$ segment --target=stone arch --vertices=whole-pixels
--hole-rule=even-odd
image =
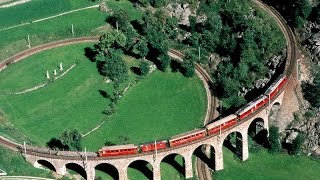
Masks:
[[[227,134],[222,138],[223,140],[223,145],[240,158],[242,159],[243,141],[244,141],[243,134],[241,132],[237,131],[234,131]]]
[[[37,167],[49,169],[49,170],[57,172],[56,171],[56,167],[54,167],[54,165],[50,162],[46,160],[45,160],[40,159],[36,161],[34,166]]]
[[[80,165],[76,163],[67,163],[65,166],[67,170],[70,170],[79,174],[80,175],[85,179],[87,179],[87,174],[85,169]]]
[[[267,147],[268,145],[268,138],[267,140],[268,134],[268,128],[267,130],[268,125],[266,120],[260,117],[258,117],[254,119],[250,122],[247,132],[248,134],[249,139],[250,138],[258,144],[263,145],[261,146]],[[249,145],[253,148],[255,148],[255,146],[253,142]]]
[[[196,148],[194,150],[192,154],[194,156],[204,163],[206,164],[206,166],[213,170],[215,169],[215,159],[216,155],[215,154],[216,152],[214,146],[213,146],[209,144],[204,144],[200,145]],[[193,157],[192,159],[194,159]]]
[[[107,174],[115,180],[119,179],[119,173],[118,169],[114,166],[108,163],[101,163],[95,166],[95,171],[98,171],[96,170],[103,172]]]
[[[144,176],[145,177],[148,179],[153,179],[153,168],[151,164],[147,161],[143,160],[137,160],[132,162],[128,165],[127,169],[128,179],[130,179],[129,176],[130,172],[129,171],[130,168],[136,170],[136,171],[140,171]]]
[[[184,156],[180,154],[176,153],[171,153],[173,154],[169,154],[164,157],[163,158],[160,162],[160,170],[162,175],[163,169],[167,169],[169,168],[164,168],[165,166],[169,166],[173,168],[174,169],[183,176],[186,176],[186,160]]]

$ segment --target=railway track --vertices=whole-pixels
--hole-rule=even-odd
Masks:
[[[296,63],[297,51],[295,37],[292,31],[288,26],[282,16],[273,8],[268,6],[257,0],[253,0],[256,4],[273,16],[279,26],[284,34],[287,42],[287,57],[285,69],[287,75],[291,77],[292,74],[294,74],[294,68]],[[9,64],[17,62],[31,55],[47,49],[75,43],[86,42],[92,42],[97,41],[100,37],[82,37],[84,38],[67,39],[69,40],[58,41],[43,45],[42,45],[29,49],[9,58],[4,61],[0,63],[0,71],[8,66]],[[50,151],[46,152],[39,150],[27,148],[27,154],[43,157],[68,160],[83,160],[82,155],[76,156],[58,155]],[[211,180],[211,175],[206,164],[200,160],[197,160],[197,165],[198,175],[199,179],[206,180]],[[0,136],[0,144],[5,147],[6,147],[15,151],[19,151],[23,150],[23,146]],[[200,78],[208,83],[212,82],[209,74],[198,64],[195,65],[196,73],[200,74]],[[212,110],[212,100],[208,99],[208,103],[211,103],[209,107],[211,107],[207,112],[206,120],[205,120],[204,124],[208,123],[213,112]],[[181,52],[171,49],[170,48],[169,52],[175,55],[181,59],[185,56]],[[92,160],[99,159],[99,157],[87,157]],[[210,95],[206,94],[208,98],[212,98],[211,92]],[[142,156],[138,154],[137,156]],[[115,159],[120,157],[116,157]]]

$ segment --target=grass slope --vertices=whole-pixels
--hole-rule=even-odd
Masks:
[[[29,22],[35,20],[43,18],[54,15],[83,7],[86,7],[91,5],[98,4],[87,0],[33,0],[33,1],[19,5],[14,6],[7,8],[0,8],[0,29],[7,27]]]
[[[0,169],[4,170],[9,176],[28,176],[45,177],[52,178],[50,171],[46,171],[34,168],[32,165],[25,161],[21,154],[8,150],[0,146]]]
[[[228,149],[224,149],[224,170],[220,171],[214,173],[213,179],[218,179],[231,180],[235,179],[242,180],[257,180],[255,179],[264,180],[277,180],[282,179],[299,180],[304,179],[315,180],[319,179],[320,175],[320,160],[316,160],[310,157],[302,156],[292,157],[286,154],[270,154],[264,150],[256,153],[250,153],[250,157],[247,161],[243,162],[234,159],[234,155]]]
[[[205,90],[200,80],[196,76],[190,79],[183,77],[180,73],[162,72],[156,71],[136,85],[129,89],[126,95],[120,101],[117,111],[108,122],[97,131],[84,138],[84,145],[91,149],[99,149],[107,140],[117,144],[124,143],[119,136],[123,136],[128,137],[130,143],[139,143],[147,141],[153,141],[158,139],[162,139],[199,127],[203,122],[206,106]]]

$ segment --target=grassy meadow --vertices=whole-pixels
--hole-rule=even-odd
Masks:
[[[102,34],[99,28],[107,24],[106,19],[110,14],[110,13],[99,12],[98,8],[94,8],[75,12],[36,23],[32,23],[11,29],[1,31],[1,23],[5,27],[10,26],[5,24],[11,23],[10,19],[11,18],[15,19],[23,18],[18,14],[10,15],[9,19],[6,11],[2,13],[0,8],[0,35],[1,39],[0,44],[0,62],[13,55],[23,50],[27,49],[27,36],[30,35],[31,42],[31,46],[34,46],[57,40],[68,38],[72,38],[71,25],[74,24],[75,37],[98,35]],[[35,17],[33,18],[25,14],[27,23],[32,20],[41,18],[67,11],[81,7],[85,7],[93,4],[86,0],[48,0],[49,1],[34,0],[34,5],[36,9],[35,11],[31,11]],[[142,17],[142,12],[133,7],[132,3],[126,0],[122,1],[108,0],[106,3],[108,7],[117,9],[118,7],[125,8],[130,14],[131,21],[132,20]],[[13,12],[22,11],[29,3],[4,9],[5,11],[10,10]],[[55,6],[50,6],[47,4],[58,1],[57,6],[64,6],[60,9]],[[12,20],[12,26],[19,25],[19,20]],[[40,4],[50,7],[44,10],[44,8],[39,8]],[[10,9],[12,8],[23,8],[20,10]],[[7,18],[1,18],[1,16],[5,17]]]
[[[18,63],[10,65],[6,70],[0,73],[0,109],[10,123],[37,144],[44,145],[50,138],[59,136],[66,128],[78,128],[83,134],[92,129],[103,120],[105,116],[102,112],[109,102],[99,93],[103,91],[111,93],[112,85],[104,83],[103,77],[99,75],[96,69],[96,64],[88,60],[84,55],[84,49],[93,44],[83,43],[54,49],[36,54]],[[115,114],[98,130],[85,137],[83,141],[83,146],[95,151],[102,146],[107,140],[117,144],[124,143],[120,137],[128,137],[130,143],[138,143],[165,138],[199,127],[202,123],[206,107],[205,91],[200,80],[196,77],[189,79],[178,73],[156,71],[149,76],[143,79],[127,91],[120,101]],[[47,81],[45,76],[47,69],[53,77],[53,70],[58,68],[60,61],[64,64],[65,70],[75,63],[80,62],[68,74],[43,88],[29,93],[19,95],[11,94],[31,88]],[[127,57],[126,60],[129,66],[136,66],[139,62]],[[129,80],[122,85],[123,88],[137,76],[130,71]],[[177,122],[181,126],[174,126]]]

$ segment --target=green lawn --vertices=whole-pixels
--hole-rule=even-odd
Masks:
[[[111,92],[111,84],[104,83],[102,78],[97,72],[95,63],[90,62],[84,55],[84,48],[92,45],[87,43],[81,44],[57,48],[36,54],[18,63],[10,65],[6,70],[0,73],[0,108],[5,117],[17,128],[37,144],[44,145],[51,137],[56,137],[64,130],[68,128],[78,128],[83,134],[95,127],[104,117],[103,111],[107,104],[107,100],[100,95],[99,90]],[[83,145],[89,149],[94,151],[103,146],[106,140],[119,144],[124,142],[118,137],[125,136],[129,138],[130,143],[139,143],[164,138],[193,129],[201,125],[204,117],[206,104],[205,91],[200,80],[196,77],[190,79],[183,77],[180,73],[164,72],[156,71],[129,89],[120,101],[116,113],[97,131],[84,138]],[[36,91],[20,95],[9,94],[9,92],[16,92],[31,88],[46,81],[45,73],[48,69],[52,75],[53,69],[58,69],[57,65],[63,61],[65,70],[77,61],[81,62],[64,77],[47,86]],[[130,79],[122,85],[122,89],[136,77],[130,70]],[[127,57],[126,62],[135,66],[138,62]],[[0,128],[1,133],[6,134],[5,128]],[[181,126],[175,126],[177,122]]]
[[[205,91],[200,80],[196,77],[190,79],[183,77],[180,73],[162,72],[157,71],[146,78],[130,89],[127,93],[121,100],[118,106],[118,110],[106,124],[97,131],[84,138],[83,145],[91,149],[97,149],[107,141],[118,144],[123,142],[119,136],[124,136],[128,137],[131,143],[138,143],[160,139],[164,139],[169,137],[198,127],[202,124],[206,108],[206,102]]]
[[[87,0],[33,0],[30,2],[14,6],[7,8],[0,8],[0,29],[7,27],[14,26],[23,23],[27,23],[31,21],[47,17],[54,15],[72,10],[97,4]]]
[[[0,31],[1,42],[0,40],[0,61],[2,61],[16,53],[21,51],[27,49],[27,35],[30,35],[31,45],[34,46],[57,40],[68,38],[72,38],[71,27],[72,23],[74,25],[75,37],[85,36],[100,35],[101,31],[96,29],[106,24],[106,18],[109,14],[101,12],[96,8],[76,12],[62,16],[40,22],[28,24],[29,25],[22,26],[7,30]],[[122,1],[108,0],[107,3],[109,7],[117,9],[118,7],[125,8],[130,14],[131,20],[141,17],[142,13],[140,11],[133,7],[132,3],[126,0]],[[59,3],[67,3],[66,7],[70,6],[71,8],[83,6],[84,3],[90,5],[91,3],[88,4],[87,0],[66,0],[62,1],[58,0],[48,0],[51,1],[59,1],[58,5]],[[46,3],[47,1],[38,0],[34,3]],[[16,13],[14,17],[20,18],[22,16],[20,14]],[[1,18],[1,8],[0,11],[0,26],[3,18]],[[55,6],[50,6],[45,10],[53,8],[55,10]],[[44,11],[40,7],[37,11]],[[3,16],[6,16],[6,13],[3,13]],[[46,15],[42,17],[48,17]]]
[[[320,159],[316,160],[310,157],[302,156],[293,157],[286,154],[270,154],[265,150],[255,153],[250,153],[248,161],[242,162],[234,159],[234,155],[228,150],[224,148],[224,170],[214,173],[213,179],[217,179],[232,180],[236,179],[239,180],[278,180],[280,179],[287,180],[285,179],[296,180],[306,179],[311,180],[318,180],[320,176]]]
[[[51,173],[51,172],[38,169],[34,168],[30,163],[26,162],[20,153],[17,153],[0,146],[0,169],[4,170],[9,176],[28,176],[45,177],[52,178]]]

